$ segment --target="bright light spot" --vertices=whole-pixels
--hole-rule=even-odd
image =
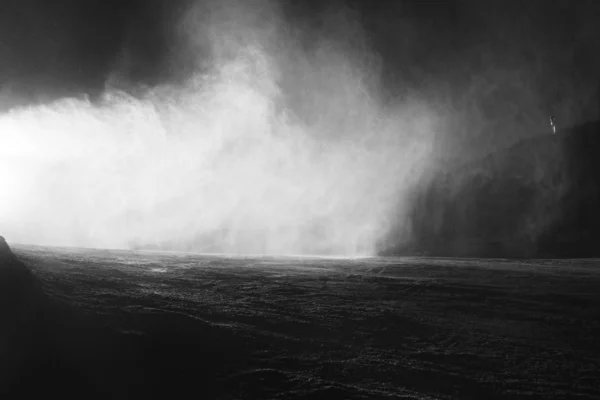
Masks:
[[[12,242],[65,246],[124,248],[149,245],[211,253],[308,254],[371,255],[388,230],[390,212],[399,206],[399,197],[409,186],[411,173],[426,161],[430,135],[439,121],[421,103],[383,104],[379,99],[377,74],[356,54],[330,40],[308,51],[297,45],[276,20],[245,19],[235,27],[245,35],[227,35],[221,14],[211,20],[213,69],[190,77],[183,85],[160,86],[135,97],[108,88],[101,102],[93,104],[85,99],[66,99],[44,106],[16,110],[0,117],[0,227]],[[183,51],[190,55],[196,35],[192,29]],[[189,27],[193,8],[182,26]],[[241,18],[245,13],[236,13],[228,18]]]

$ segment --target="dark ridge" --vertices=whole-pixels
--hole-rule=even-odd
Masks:
[[[0,394],[10,388],[17,381],[20,374],[25,372],[27,361],[35,357],[35,353],[39,350],[34,345],[39,342],[39,319],[41,311],[41,291],[39,285],[28,268],[16,258],[4,238],[0,236]]]
[[[107,399],[130,398],[121,375],[128,350],[117,335],[85,315],[77,311],[70,305],[46,295],[45,284],[36,277],[27,266],[14,255],[4,238],[0,236],[0,399],[35,398],[42,394],[64,399],[76,398]],[[136,384],[135,371],[129,370],[127,377],[129,382]],[[123,356],[117,363],[115,353]]]
[[[24,307],[30,304],[32,300],[36,300],[40,293],[40,288],[36,280],[29,269],[13,254],[4,237],[0,236],[0,312],[9,319],[3,319],[3,321],[10,322],[20,317],[17,312],[20,307]]]
[[[600,257],[600,212],[597,207],[600,197],[600,121],[593,121],[564,130],[554,135],[542,135],[530,139],[449,172],[439,172],[432,180],[418,188],[414,196],[409,223],[397,229],[392,237],[394,243],[382,253],[390,255],[425,254],[436,256],[485,257],[534,257],[551,258]]]
[[[244,362],[245,352],[253,350],[252,344],[232,333],[187,315],[156,309],[135,313],[135,318],[123,316],[132,314],[117,307],[107,313],[100,311],[107,294],[93,290],[99,281],[84,281],[94,295],[84,299],[73,295],[75,283],[66,273],[63,280],[56,280],[56,272],[48,273],[43,270],[52,267],[51,261],[41,269],[30,259],[19,260],[2,238],[0,242],[0,399],[24,399],[46,397],[65,399],[128,399],[185,398],[192,392],[194,398],[216,398],[224,389],[217,379],[206,378],[220,376],[226,369]]]

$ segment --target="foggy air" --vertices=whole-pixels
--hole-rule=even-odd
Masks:
[[[170,80],[153,86],[141,85],[128,78],[134,50],[124,47],[107,75],[104,87],[92,100],[85,94],[63,97],[46,103],[17,107],[0,116],[2,180],[8,188],[2,198],[0,220],[7,236],[20,243],[110,248],[146,247],[226,253],[373,255],[390,228],[387,218],[416,178],[413,172],[427,166],[434,132],[441,127],[441,116],[426,102],[416,98],[390,99],[382,96],[381,57],[371,49],[356,12],[341,7],[326,13],[315,32],[302,31],[301,24],[290,24],[279,5],[264,1],[230,1],[187,4],[168,25]]]

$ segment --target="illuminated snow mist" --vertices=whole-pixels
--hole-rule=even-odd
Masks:
[[[349,11],[332,13],[318,33],[297,28],[283,17],[279,8],[268,2],[241,1],[191,6],[179,22],[173,38],[173,70],[177,72],[177,63],[195,62],[195,72],[154,88],[137,88],[135,96],[119,89],[119,70],[107,81],[107,90],[98,102],[74,97],[42,106],[16,109],[0,117],[0,181],[3,185],[0,201],[0,224],[3,234],[13,242],[53,245],[118,248],[153,246],[169,249],[232,253],[372,255],[390,227],[391,210],[397,218],[404,191],[408,191],[415,172],[426,164],[432,134],[438,125],[434,112],[417,100],[389,101],[380,96],[378,55],[370,53],[356,19]]]

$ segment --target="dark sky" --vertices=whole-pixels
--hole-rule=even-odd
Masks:
[[[97,90],[101,88],[108,72],[114,68],[123,49],[128,48],[135,52],[137,60],[133,72],[142,80],[151,79],[153,65],[159,60],[164,44],[160,32],[162,20],[167,13],[162,12],[160,2],[151,0],[3,0],[0,4],[0,81],[3,86],[10,87],[13,91],[27,95],[35,93],[68,93]]]
[[[441,96],[455,97],[454,102],[465,102],[468,96],[477,98],[479,112],[490,115],[517,100],[517,109],[525,109],[535,103],[541,114],[545,112],[563,115],[562,120],[576,121],[597,116],[600,62],[599,47],[600,2],[593,0],[565,1],[477,1],[473,0],[421,1],[354,1],[346,1],[361,16],[373,49],[381,54],[384,61],[384,75],[390,82]],[[0,85],[17,97],[28,99],[40,94],[53,96],[100,90],[108,74],[121,59],[125,48],[129,56],[128,73],[133,80],[153,84],[164,78],[169,25],[186,0],[3,0],[0,4]],[[339,7],[340,1],[297,1],[289,3],[287,10],[298,19],[314,17],[324,10]],[[513,118],[531,118],[531,113]],[[482,94],[485,90],[493,91],[494,95]],[[499,100],[508,104],[499,107]]]
[[[124,39],[125,27],[133,14],[132,3],[127,1],[55,0],[48,1],[32,0],[3,0],[0,6],[0,49],[2,60],[0,70],[2,82],[20,86],[18,90],[26,90],[25,86],[31,86],[30,90],[41,90],[36,86],[42,86],[42,90],[93,85],[107,68],[110,61]]]

